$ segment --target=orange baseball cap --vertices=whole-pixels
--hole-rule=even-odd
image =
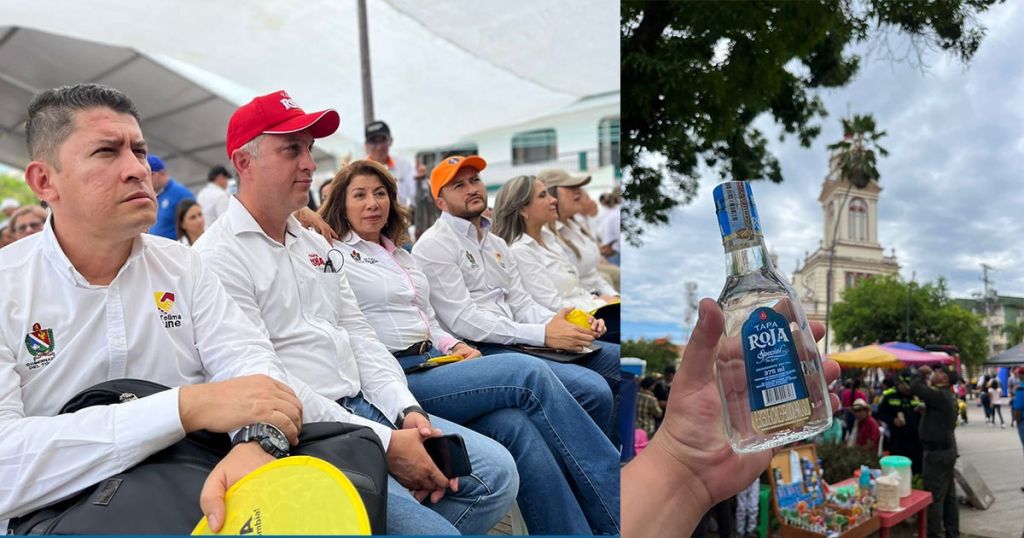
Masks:
[[[486,161],[482,158],[476,155],[467,157],[459,156],[451,156],[446,158],[441,162],[435,166],[431,173],[430,184],[432,196],[437,199],[440,190],[454,178],[458,171],[464,167],[469,167],[475,169],[479,172],[485,169],[487,165]]]

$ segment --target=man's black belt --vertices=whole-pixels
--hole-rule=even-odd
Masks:
[[[392,353],[394,357],[399,358],[410,356],[426,354],[433,346],[432,342],[429,340],[418,342],[403,350]]]

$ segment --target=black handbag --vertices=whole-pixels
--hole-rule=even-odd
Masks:
[[[66,499],[10,521],[9,530],[19,535],[64,534],[189,534],[203,515],[199,505],[199,495],[209,473],[232,447],[227,434],[204,431],[191,432],[182,440],[152,455],[134,467],[104,480]],[[380,440],[369,428],[341,423],[315,423],[304,425],[297,445],[291,454],[318,457],[338,467],[350,480],[359,492],[366,507],[374,534],[384,534],[386,530],[387,469],[385,454]],[[104,382],[84,390],[66,403],[59,413],[72,413],[86,407],[115,404],[151,395],[169,388],[146,380],[118,379]]]

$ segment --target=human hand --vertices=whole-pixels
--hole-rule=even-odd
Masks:
[[[714,300],[706,299],[700,303],[698,323],[686,347],[679,370],[674,380],[662,426],[646,449],[622,470],[622,495],[623,535],[637,536],[675,534],[689,535],[704,512],[716,503],[732,496],[750,484],[769,464],[772,454],[770,450],[755,453],[739,454],[733,451],[725,434],[723,412],[713,367],[724,328],[724,316]],[[678,496],[687,499],[682,510],[670,511],[645,507],[665,505],[652,502],[652,496]],[[839,376],[839,365],[831,360],[824,360],[822,364],[827,382],[831,382]],[[811,330],[816,340],[824,336],[824,326],[811,322]],[[832,408],[839,408],[839,398],[830,393]]]
[[[465,359],[472,359],[481,357],[482,353],[475,348],[463,342],[459,342],[450,349],[449,353],[461,356]]]
[[[262,422],[274,425],[284,433],[292,446],[297,443],[302,421],[302,404],[290,387],[265,375],[251,375],[218,382],[184,386],[179,389],[179,414],[182,425],[186,433],[204,429],[214,432],[226,433],[250,424]]]
[[[418,412],[411,412],[406,415],[402,425],[402,429],[414,429],[418,431],[424,439],[431,437],[435,429],[432,426],[428,417]]]
[[[389,472],[402,485],[410,490],[419,502],[429,495],[432,502],[436,503],[442,498],[447,488],[451,487],[456,492],[459,484],[455,480],[449,481],[434,463],[423,446],[423,438],[417,430],[403,428],[392,433],[392,437],[386,454]],[[441,436],[440,430],[434,429],[430,436]]]
[[[319,233],[329,242],[338,238],[334,231],[324,220],[320,215],[307,207],[303,207],[295,212],[294,215],[303,227],[313,229]]]
[[[589,345],[597,336],[594,331],[579,327],[568,321],[566,317],[573,309],[573,307],[567,307],[558,311],[545,327],[545,345],[552,348],[577,351]]]
[[[607,332],[607,328],[604,320],[590,316],[589,319],[591,330],[595,332],[598,337],[602,336]]]
[[[247,442],[236,445],[215,467],[208,476],[201,491],[200,498],[200,506],[207,519],[208,525],[213,532],[219,532],[225,520],[225,513],[224,496],[228,488],[247,474],[265,464],[276,460],[255,442]]]

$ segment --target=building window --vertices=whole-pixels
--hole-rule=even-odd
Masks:
[[[541,129],[514,134],[512,141],[512,164],[517,165],[557,160],[557,148],[556,133],[554,129]]]
[[[598,130],[599,166],[612,165],[618,169],[620,166],[620,117],[610,117],[600,120]]]
[[[426,169],[428,174],[438,162],[450,156],[457,155],[463,156],[478,155],[478,146],[474,144],[467,144],[462,146],[434,149],[421,151],[416,154],[416,161],[423,164]]]
[[[845,275],[845,289],[849,289],[854,287],[862,281],[874,276],[874,275],[866,273],[846,272]]]
[[[855,198],[849,202],[849,239],[856,241],[868,241],[867,227],[868,208],[866,202],[860,198]]]

